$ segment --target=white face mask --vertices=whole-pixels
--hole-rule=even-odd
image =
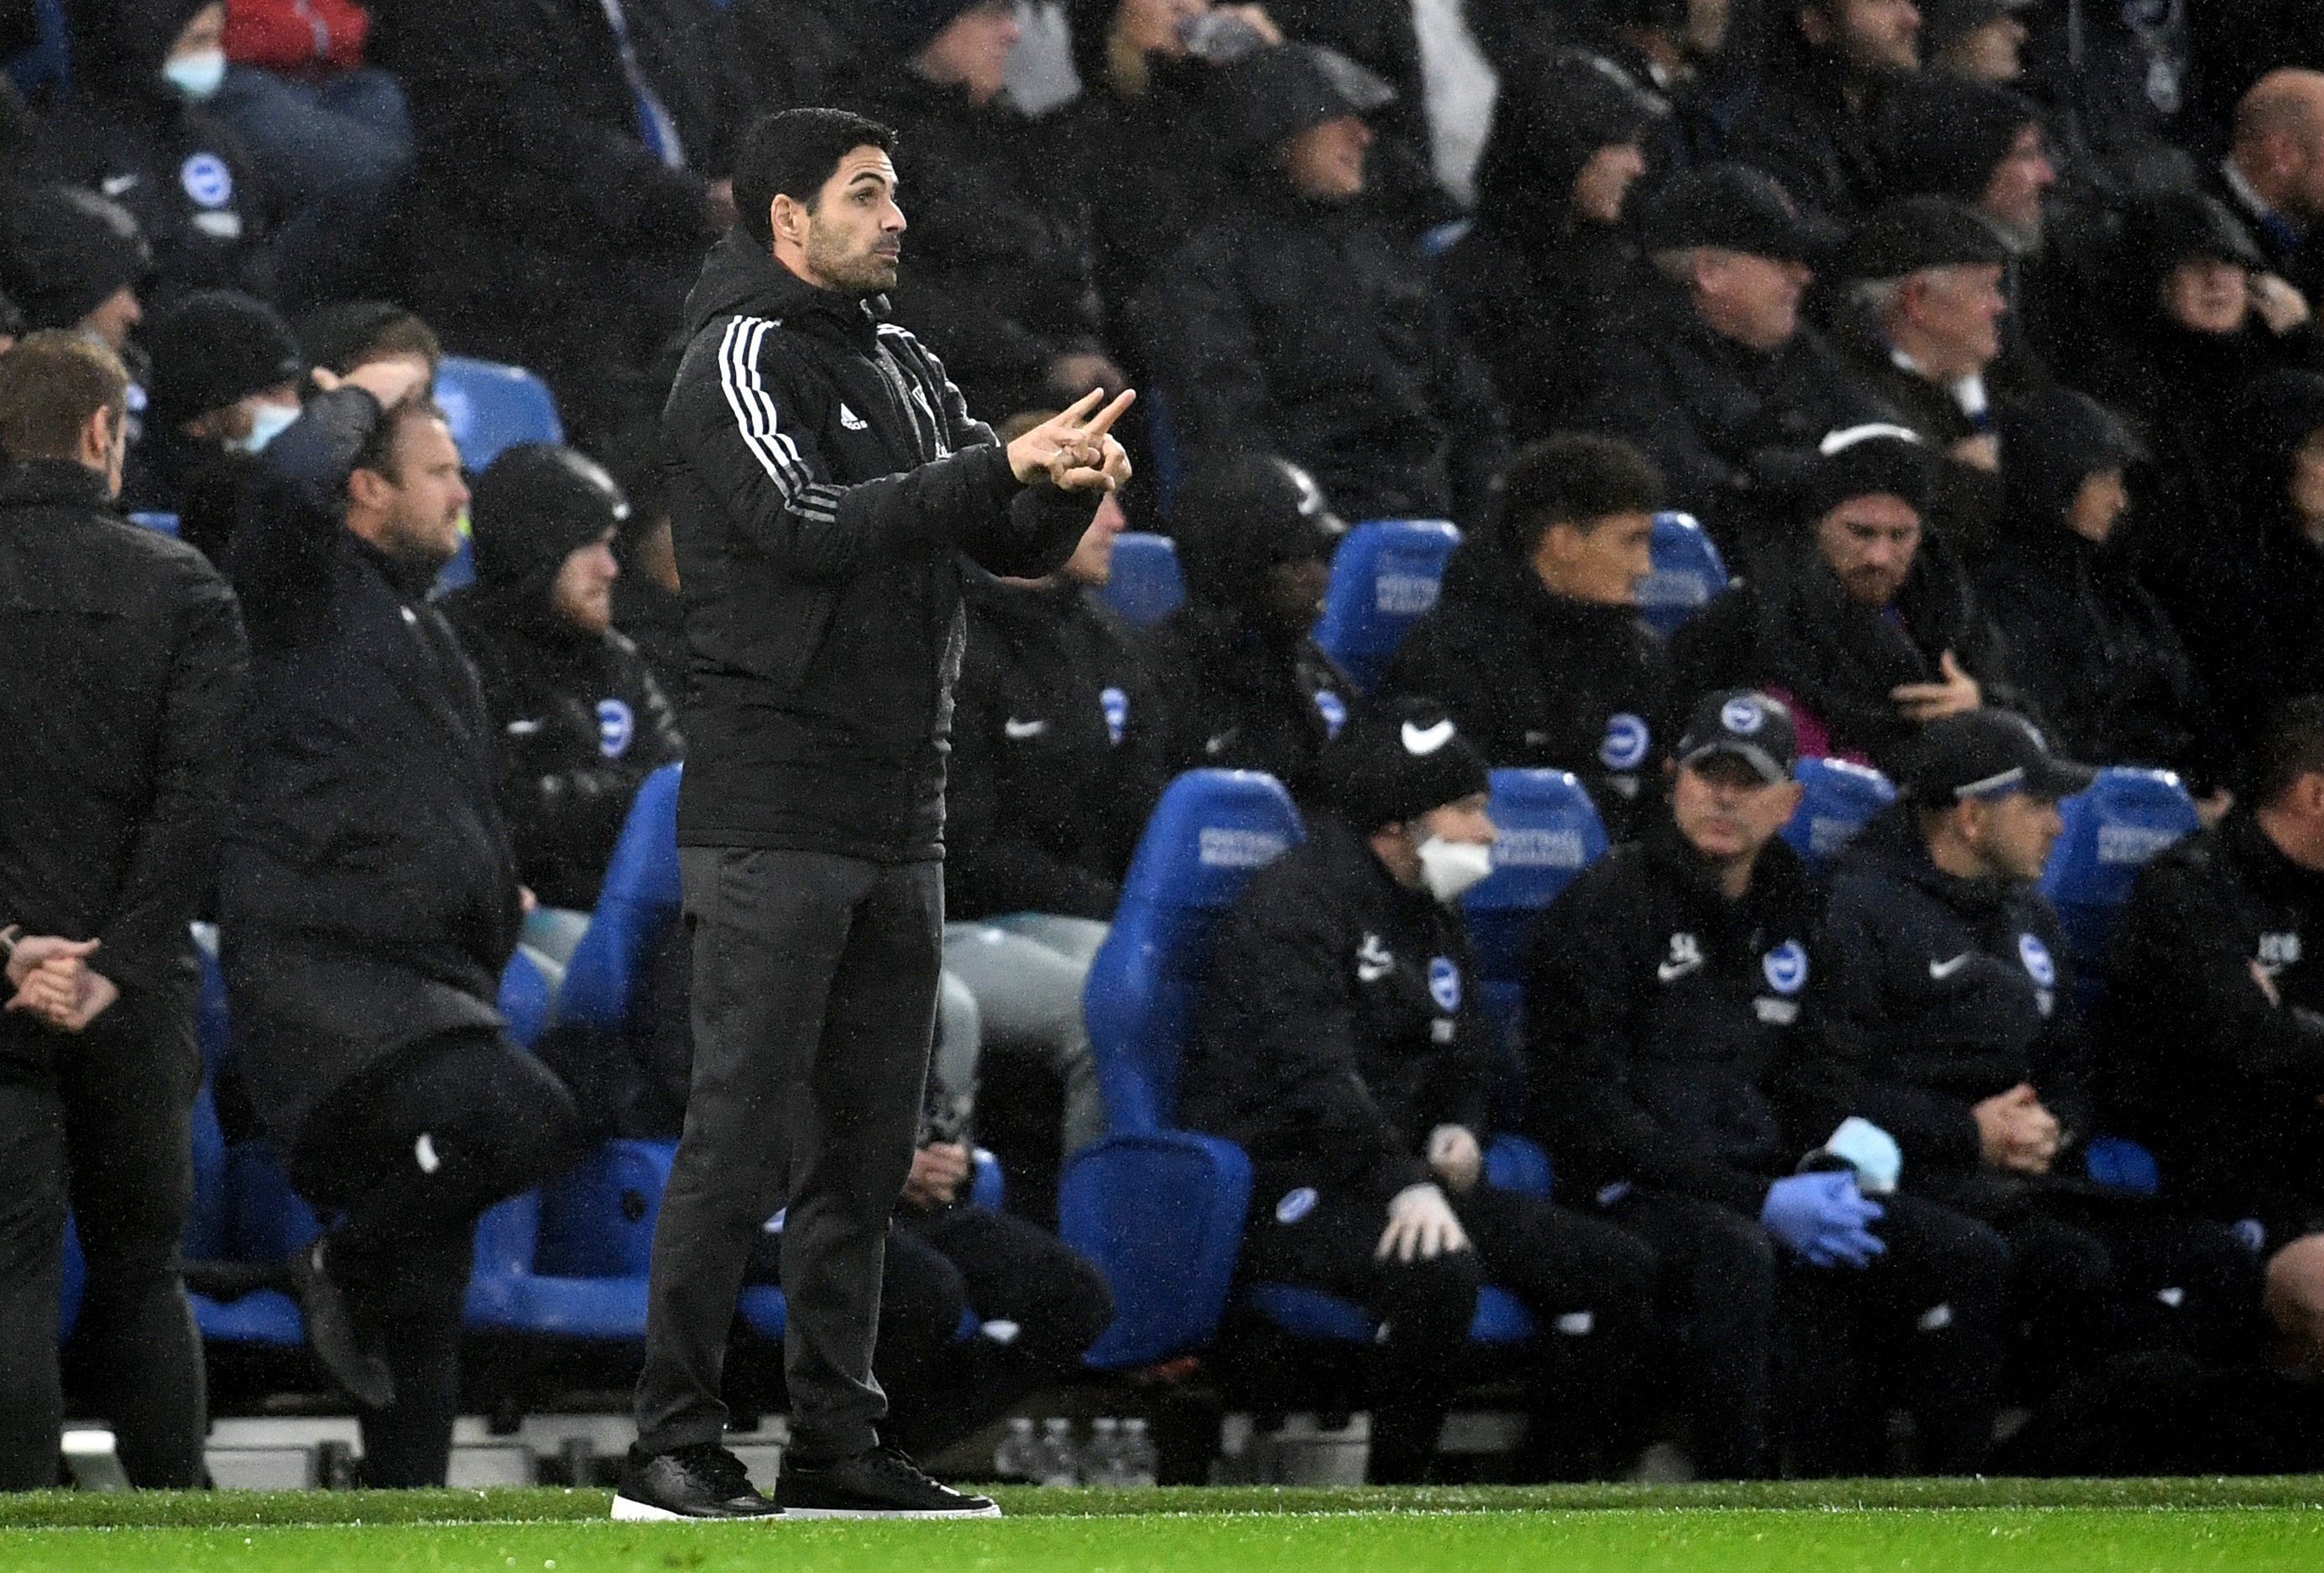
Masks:
[[[1450,840],[1434,834],[1420,843],[1416,850],[1425,884],[1436,900],[1447,906],[1457,901],[1462,894],[1490,874],[1492,868],[1489,845]]]
[[[223,49],[212,49],[171,58],[164,62],[161,71],[163,78],[184,97],[197,102],[208,99],[219,90],[227,69],[227,58]]]
[[[253,429],[246,437],[228,440],[227,447],[246,453],[258,453],[298,421],[302,412],[299,404],[287,405],[268,402],[255,404],[253,408]]]

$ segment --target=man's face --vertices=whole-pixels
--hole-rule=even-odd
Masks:
[[[1838,51],[1849,65],[1862,70],[1912,70],[1919,67],[1920,12],[1911,0],[1837,0]]]
[[[1902,498],[1886,494],[1847,499],[1824,516],[1818,525],[1818,543],[1823,557],[1851,599],[1868,606],[1884,608],[1892,604],[1908,577],[1922,538],[1919,514]]]
[[[1697,302],[1709,324],[1722,336],[1762,352],[1776,349],[1789,341],[1797,328],[1800,301],[1812,274],[1804,264],[1738,252],[1705,248],[1696,273]]]
[[[799,215],[805,226],[804,245],[807,282],[843,293],[866,298],[895,287],[906,221],[896,201],[897,175],[887,153],[868,144],[847,153],[821,190],[814,205]],[[788,199],[778,199],[778,213]]]
[[[1999,353],[1997,321],[2006,305],[2000,289],[2002,270],[1999,264],[1969,264],[1925,270],[1912,280],[1914,324],[1941,353],[1941,358],[1954,375],[1967,375],[1967,370],[1982,371]]]
[[[2013,15],[2004,15],[1987,22],[1953,40],[1942,51],[1935,64],[1962,75],[1999,85],[2014,83],[2022,73],[2021,51],[2029,36],[2026,25]]]
[[[386,523],[380,544],[383,551],[398,560],[441,565],[456,555],[459,541],[458,523],[470,500],[457,449],[443,420],[410,415],[401,419],[394,449],[397,475],[382,477],[391,487]]]
[[[1265,606],[1268,615],[1277,627],[1288,632],[1306,633],[1321,615],[1329,582],[1329,562],[1320,556],[1277,563],[1269,569]]]
[[[920,51],[912,62],[919,74],[935,82],[964,85],[972,101],[982,106],[998,96],[1005,85],[1009,59],[1020,33],[1012,0],[986,0],[961,13]]]
[[[1587,532],[1570,523],[1554,523],[1545,534],[1535,566],[1548,588],[1572,599],[1603,605],[1637,605],[1638,585],[1652,572],[1651,549],[1653,524],[1651,514],[1640,512],[1610,515],[1593,521]]]
[[[1348,202],[1361,195],[1365,185],[1365,154],[1373,138],[1370,129],[1360,116],[1349,115],[1312,125],[1286,139],[1280,151],[1280,162],[1296,192],[1312,200],[1333,203]]]
[[[2296,452],[2289,487],[2290,498],[2297,514],[2311,531],[2324,523],[2324,429],[2310,433]]]
[[[1089,587],[1102,587],[1110,581],[1111,562],[1116,539],[1127,526],[1127,519],[1113,492],[1102,493],[1095,515],[1061,571],[1069,580]]]
[[[1721,51],[1729,29],[1730,19],[1730,0],[1690,0],[1684,42],[1687,51],[1699,60],[1707,60]]]
[[[94,308],[82,320],[79,327],[119,353],[126,347],[131,332],[143,319],[142,306],[132,286],[123,285]]]
[[[2049,156],[2039,125],[2029,125],[2020,128],[2008,153],[1994,169],[1978,205],[1987,215],[2003,224],[2028,249],[2039,244],[2042,232],[2043,198],[2058,179],[2056,170]]]
[[[1452,842],[1489,846],[1497,839],[1497,828],[1489,815],[1489,794],[1480,793],[1433,809],[1419,816],[1407,826],[1416,846],[1433,837]]]
[[[2068,525],[2076,533],[2096,543],[2104,544],[2130,501],[2123,470],[2116,468],[2089,474],[2083,479],[2069,509]]]
[[[567,557],[551,586],[551,601],[559,616],[586,634],[601,634],[613,625],[613,588],[620,570],[612,548],[614,532],[610,526],[599,538],[575,551]]]
[[[1575,178],[1572,195],[1574,209],[1583,219],[1609,227],[1619,223],[1628,189],[1646,170],[1644,153],[1636,143],[1625,143],[1603,146],[1595,151]]]
[[[2161,285],[2165,311],[2181,325],[2201,333],[2223,335],[2241,330],[2250,308],[2248,281],[2243,268],[2234,262],[2213,258],[2198,258],[2178,264]]]
[[[1990,799],[1972,799],[1960,806],[1964,837],[1984,863],[1990,876],[2021,884],[2032,884],[2041,879],[2052,846],[2062,831],[2062,820],[2056,801],[2023,791],[2013,791]]]
[[[1675,772],[1672,794],[1673,812],[1681,836],[1704,858],[1718,865],[1752,861],[1792,818],[1803,791],[1796,782],[1766,782],[1748,763],[1733,754],[1715,754]]]

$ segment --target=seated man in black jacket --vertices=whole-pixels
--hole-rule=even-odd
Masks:
[[[1978,709],[1931,723],[1905,761],[1902,800],[1875,818],[1843,854],[1833,880],[1821,959],[1828,981],[1820,1059],[1803,1083],[1807,1129],[1829,1129],[1853,1115],[1890,1132],[1903,1152],[1903,1187],[1993,1226],[2011,1243],[2016,1304],[2036,1331],[2035,1353],[2047,1369],[2092,1361],[2120,1349],[2173,1346],[2196,1354],[2227,1350],[2258,1300],[2253,1258],[2223,1227],[2183,1221],[2069,1174],[2093,1127],[2089,1055],[2056,915],[2035,885],[2061,824],[2055,802],[2089,783],[2090,772],[2056,760],[2030,723],[2006,709]]]
[[[2324,701],[2310,697],[2281,706],[2264,732],[2255,761],[2253,804],[2157,857],[2140,876],[2116,938],[2103,1019],[2118,1058],[2107,1100],[2116,1128],[2149,1144],[2158,1159],[2165,1197],[2232,1226],[2266,1260],[2265,1309],[2304,1365],[2324,1370],[2324,988],[2316,958],[2324,946]]]
[[[1164,687],[1164,713],[1171,731],[1164,763],[1170,774],[1195,768],[1250,769],[1271,773],[1303,801],[1312,793],[1317,758],[1361,702],[1353,681],[1316,643],[1311,632],[1323,609],[1332,557],[1346,527],[1305,469],[1273,455],[1248,455],[1199,470],[1181,489],[1173,520],[1187,600],[1147,633],[1148,668]]]
[[[1442,600],[1413,626],[1389,666],[1389,691],[1430,697],[1447,706],[1473,745],[1494,765],[1563,769],[1582,778],[1613,835],[1623,839],[1642,827],[1660,786],[1671,687],[1668,659],[1661,641],[1637,615],[1637,588],[1651,570],[1652,513],[1662,505],[1661,475],[1645,455],[1620,440],[1566,433],[1530,446],[1520,453],[1503,481],[1499,527],[1471,533],[1447,567]]]
[[[1242,1264],[1250,1278],[1306,1284],[1360,1300],[1381,1326],[1370,1381],[1372,1480],[1421,1479],[1460,1374],[1479,1288],[1488,1275],[1508,1286],[1563,1335],[1588,1334],[1607,1392],[1593,1418],[1537,1414],[1527,1447],[1546,1453],[1562,1426],[1604,1437],[1624,1374],[1646,1328],[1655,1269],[1652,1253],[1616,1227],[1480,1181],[1490,1043],[1456,899],[1489,869],[1486,766],[1439,708],[1402,702],[1353,721],[1327,752],[1323,774],[1332,807],[1310,818],[1308,841],[1256,875],[1220,926],[1180,1091],[1184,1123],[1244,1144],[1256,1170]]]
[[[530,442],[503,450],[477,483],[472,511],[477,582],[446,600],[444,609],[477,670],[501,767],[501,799],[516,847],[519,878],[545,905],[590,910],[637,788],[653,770],[683,755],[675,711],[635,645],[612,627],[613,536],[631,510],[619,487],[601,467],[572,449]]]
[[[1823,902],[1779,831],[1800,802],[1792,718],[1778,700],[1739,691],[1706,698],[1680,739],[1671,805],[1638,844],[1619,848],[1579,875],[1536,921],[1526,979],[1534,1133],[1551,1148],[1562,1179],[1658,1252],[1666,1299],[1687,1328],[1695,1465],[1704,1476],[1751,1476],[1773,1470],[1782,1444],[1799,1474],[1861,1472],[1867,1439],[1844,1350],[1856,1332],[1892,1347],[1917,1412],[1923,1471],[1975,1473],[1991,1440],[2011,1265],[2006,1245],[1992,1229],[1916,1197],[1898,1196],[1879,1159],[1894,1146],[1861,1122],[1836,1130],[1787,1126],[1783,1106],[1823,991],[1817,961]],[[1778,1356],[1778,1284],[1841,1318]],[[1792,1371],[1793,1425],[1778,1428],[1769,1413],[1778,1369]]]

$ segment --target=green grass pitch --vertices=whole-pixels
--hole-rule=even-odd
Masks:
[[[2324,1477],[2267,1480],[1869,1482],[1717,1486],[1306,1490],[1257,1488],[1129,1492],[1003,1492],[1006,1520],[959,1523],[613,1524],[604,1491],[91,1494],[58,1493],[0,1500],[0,1568],[14,1573],[133,1569],[139,1573],[612,1573],[771,1568],[791,1573],[1274,1573],[1402,1572],[1446,1573],[1831,1573],[2027,1569],[2029,1573],[2201,1573],[2214,1569],[2324,1569]]]

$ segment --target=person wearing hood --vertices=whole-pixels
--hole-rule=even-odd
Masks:
[[[2003,404],[1998,429],[2007,454],[2002,520],[1977,576],[1981,597],[1997,623],[2009,631],[2011,671],[2027,701],[2045,718],[2060,747],[2081,760],[2176,771],[2200,794],[2220,786],[2227,763],[2223,738],[2178,633],[2161,606],[2110,542],[2131,500],[2125,479],[2145,452],[2116,417],[2082,394],[2054,386]],[[2205,806],[2210,819],[2227,806],[2222,794]]]
[[[1486,764],[1440,707],[1398,700],[1351,721],[1323,756],[1324,802],[1308,818],[1306,840],[1254,874],[1217,927],[1180,1081],[1179,1123],[1238,1143],[1254,1166],[1240,1269],[1249,1279],[1301,1284],[1357,1300],[1383,1330],[1370,1352],[1370,1480],[1393,1484],[1423,1480],[1462,1369],[1480,1286],[1489,1277],[1521,1298],[1542,1324],[1579,1340],[1600,1384],[1594,1400],[1536,1411],[1519,1477],[1618,1433],[1627,1373],[1649,1330],[1656,1263],[1650,1251],[1613,1225],[1482,1181],[1482,1147],[1493,1048],[1457,898],[1490,870]]]
[[[1250,455],[1199,469],[1180,489],[1174,519],[1186,599],[1145,634],[1147,666],[1163,689],[1162,711],[1170,730],[1163,759],[1169,774],[1197,768],[1250,769],[1274,774],[1299,801],[1309,801],[1317,785],[1314,771],[1323,748],[1363,702],[1355,683],[1312,637],[1329,581],[1330,562],[1346,526],[1312,477],[1296,464],[1275,455]]]
[[[1649,822],[1659,790],[1674,706],[1669,660],[1661,640],[1637,618],[1637,588],[1651,571],[1652,514],[1664,504],[1661,477],[1650,459],[1619,440],[1566,433],[1521,449],[1502,484],[1499,528],[1472,533],[1448,565],[1441,600],[1413,625],[1390,662],[1385,686],[1392,693],[1431,697],[1449,708],[1473,745],[1494,765],[1569,770],[1583,780],[1614,837],[1625,840]]]
[[[1912,0],[1792,0],[1769,19],[1770,30],[1788,35],[1770,48],[1770,67],[1737,117],[1728,138],[1728,156],[1769,173],[1800,204],[1831,221],[1851,222],[1878,197],[1878,173],[1872,139],[1880,93],[1890,84],[1920,69],[1922,15]]]
[[[152,249],[133,215],[111,200],[72,186],[50,184],[10,189],[0,207],[0,282],[22,310],[27,329],[60,328],[84,333],[124,358],[135,378],[146,361],[130,338],[145,315],[143,296],[153,274]],[[143,393],[133,392],[133,418]]]
[[[1902,198],[1876,210],[1857,231],[1836,270],[1846,289],[1831,312],[1833,342],[1859,382],[1898,413],[1901,424],[1919,435],[1935,458],[1929,520],[1967,558],[1981,557],[1996,522],[2008,456],[2000,445],[1994,403],[1999,391],[1987,383],[2002,351],[2003,270],[2010,254],[2000,238],[1974,211],[1940,196]]]
[[[1730,0],[1585,0],[1549,30],[1597,69],[1610,70],[1616,80],[1664,104],[1646,152],[1650,168],[1662,175],[1688,166],[1698,153],[1707,156],[1724,138],[1711,112],[1711,78],[1720,70],[1734,17]],[[1502,10],[1523,12],[1526,7],[1504,4]]]
[[[1800,1130],[1787,1117],[1793,1081],[1812,1040],[1822,997],[1821,895],[1780,832],[1803,800],[1790,713],[1767,694],[1732,690],[1702,699],[1677,745],[1670,800],[1638,843],[1618,847],[1578,875],[1535,921],[1525,974],[1530,1132],[1551,1151],[1563,1181],[1655,1247],[1685,1342],[1694,1464],[1704,1477],[1750,1477],[1785,1461],[1803,1475],[1866,1472],[1865,1407],[1844,1351],[1860,1335],[1887,1346],[1916,1413],[1921,1469],[1928,1474],[1976,1473],[1988,1450],[2004,1347],[2008,1248],[1992,1230],[1917,1197],[1898,1196],[1892,1141],[1866,1122]],[[1812,1302],[1842,1325],[1803,1338],[1801,1316],[1778,1316],[1779,1297]]]
[[[974,406],[1006,413],[1036,407],[1056,409],[1098,385],[1117,393],[1126,381],[1102,347],[1086,193],[1065,177],[1068,153],[1053,123],[1030,121],[1003,93],[1007,63],[1019,27],[1010,0],[870,0],[860,19],[872,46],[862,74],[836,96],[839,105],[896,129],[913,218],[908,244],[913,264],[891,296],[894,317],[929,346]]]
[[[1157,273],[1137,309],[1147,337],[1144,358],[1165,388],[1180,444],[1194,468],[1250,452],[1276,452],[1307,469],[1342,509],[1353,517],[1475,517],[1507,449],[1489,376],[1432,290],[1426,260],[1367,206],[1370,116],[1389,101],[1389,88],[1371,73],[1330,50],[1288,43],[1259,51],[1224,69],[1217,90],[1244,181]]]
[[[274,259],[268,237],[272,214],[261,176],[237,136],[208,109],[226,74],[224,0],[78,0],[68,8],[76,64],[76,90],[51,111],[43,159],[58,177],[117,201],[135,217],[152,247],[157,293],[164,297],[194,290],[234,289],[271,300],[274,292]]]
[[[234,526],[235,495],[249,469],[248,460],[298,419],[307,364],[290,326],[265,302],[232,291],[195,291],[160,311],[142,337],[152,362],[143,435],[135,449],[124,495],[129,511],[178,514],[180,535],[216,561],[221,561]]]
[[[444,601],[444,612],[477,671],[500,763],[502,803],[515,847],[519,878],[544,905],[583,911],[594,910],[603,875],[637,789],[652,771],[682,756],[684,746],[675,711],[635,646],[612,625],[612,591],[618,571],[611,545],[631,506],[604,469],[576,451],[552,444],[527,442],[503,450],[478,480],[470,509],[477,579]]]
[[[1841,854],[1832,874],[1821,960],[1828,982],[1815,1059],[1802,1074],[1799,1101],[1805,1128],[1827,1131],[1855,1115],[1890,1133],[1901,1152],[1901,1188],[1992,1226],[2012,1247],[2015,1311],[2032,1324],[2037,1368],[2049,1374],[2090,1367],[2117,1351],[2168,1347],[2200,1356],[2233,1352],[2259,1300],[2256,1263],[2230,1233],[2108,1193],[2075,1176],[2095,1118],[2090,1052],[2057,916],[2036,885],[2062,825],[2057,801],[2089,786],[2095,773],[2055,756],[2030,721],[2008,710],[1987,708],[1932,721],[1899,766],[1900,800],[1876,816]]]
[[[1651,277],[1625,218],[1628,198],[1648,173],[1668,180],[1676,165],[1653,162],[1674,145],[1683,151],[1666,99],[1629,81],[1600,57],[1562,51],[1529,53],[1525,67],[1506,72],[1478,178],[1477,216],[1469,231],[1438,264],[1437,284],[1463,335],[1489,367],[1516,441],[1532,440],[1564,428],[1587,394],[1585,347],[1606,322],[1626,319],[1652,288]]]
[[[693,1094],[656,1231],[634,1443],[613,1508],[621,1519],[997,1514],[992,1503],[943,1488],[879,1434],[886,1404],[871,1366],[889,1217],[912,1166],[941,971],[945,763],[965,627],[962,582],[969,564],[1005,577],[1040,578],[1060,568],[1130,467],[1109,430],[1132,399],[1091,393],[1005,444],[974,416],[935,356],[881,310],[906,248],[890,129],[844,111],[814,108],[768,115],[752,128],[736,160],[738,223],[710,252],[688,303],[689,339],[662,418],[693,674],[677,835],[696,993]],[[723,1441],[727,1411],[720,1394],[729,1329],[753,1244],[782,1207],[791,1444],[775,1502],[760,1495]]]
[[[1748,572],[1781,527],[1757,486],[1758,472],[1772,462],[1802,467],[1825,432],[1894,413],[1853,379],[1820,332],[1802,319],[1801,302],[1812,274],[1812,262],[1839,238],[1831,227],[1803,214],[1774,181],[1757,171],[1726,162],[1692,171],[1653,193],[1641,216],[1640,242],[1657,277],[1633,318],[1602,322],[1591,340],[1576,426],[1632,441],[1657,461],[1670,486],[1671,505],[1699,515],[1731,563]]]
[[[1831,433],[1797,492],[1797,516],[1807,522],[1786,553],[1772,558],[1761,574],[1732,585],[1678,631],[1672,650],[1681,693],[1749,686],[1774,693],[1793,709],[1805,752],[1893,766],[1926,722],[2014,698],[2002,637],[1976,598],[1967,574],[1944,539],[1924,528],[1932,485],[1928,445],[1903,427],[1872,424]]]

